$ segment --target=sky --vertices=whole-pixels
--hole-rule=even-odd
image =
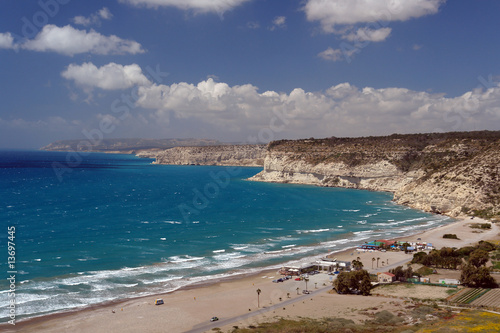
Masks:
[[[206,138],[227,142],[264,143],[279,139],[341,137],[479,130],[500,130],[500,1],[494,0],[115,0],[1,0],[0,5],[0,148],[37,149],[56,140],[79,139],[94,143],[109,138]]]

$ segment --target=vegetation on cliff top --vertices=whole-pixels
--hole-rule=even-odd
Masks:
[[[350,167],[382,161],[389,161],[405,172],[425,166],[428,171],[437,170],[460,162],[469,159],[478,153],[490,149],[500,150],[500,131],[477,131],[475,132],[461,132],[414,134],[395,134],[388,136],[377,136],[350,138],[341,138],[333,137],[322,139],[282,140],[271,142],[268,147],[269,151],[274,151],[294,153],[294,158],[303,160],[311,164],[343,162]]]
[[[401,174],[407,174],[414,171],[418,172],[418,177],[413,181],[416,185],[430,182],[436,186],[447,186],[451,198],[456,198],[453,192],[457,187],[470,189],[471,194],[482,204],[472,203],[470,208],[466,202],[460,205],[462,213],[487,218],[499,217],[500,211],[500,131],[478,131],[472,132],[431,133],[427,134],[394,134],[389,136],[348,138],[338,138],[334,137],[322,139],[283,140],[271,142],[268,147],[268,153],[285,156],[288,161],[303,161],[310,165],[342,163],[350,168],[379,163],[387,163],[396,167]]]

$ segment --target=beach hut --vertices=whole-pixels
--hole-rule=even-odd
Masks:
[[[390,247],[395,244],[395,241],[387,240],[377,240],[374,242],[382,244],[385,247]]]
[[[396,277],[394,274],[387,272],[383,272],[381,273],[377,273],[377,279],[379,283],[391,283],[395,281]]]

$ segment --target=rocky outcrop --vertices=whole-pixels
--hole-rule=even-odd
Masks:
[[[333,138],[317,140],[285,140],[273,142],[269,144],[262,172],[250,179],[256,181],[309,184],[323,186],[332,186],[394,192],[394,201],[422,210],[454,216],[473,214],[484,217],[498,217],[500,212],[500,132],[466,132],[462,133],[419,134],[413,135],[394,135],[386,137],[352,138]]]
[[[165,150],[160,153],[156,156],[156,164],[196,165],[210,165],[233,166],[263,166],[266,153],[266,145],[220,145],[218,146],[192,147],[177,147]]]

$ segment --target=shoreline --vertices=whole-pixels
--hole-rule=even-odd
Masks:
[[[172,299],[177,300],[192,299],[194,294],[205,293],[209,294],[215,289],[219,289],[222,284],[228,290],[234,292],[238,290],[238,285],[249,285],[252,280],[252,287],[260,282],[266,282],[261,288],[271,286],[275,288],[276,284],[271,284],[267,275],[277,275],[277,269],[264,267],[253,272],[237,274],[203,281],[198,281],[170,292],[144,296],[127,298],[88,306],[84,308],[76,309],[29,318],[19,320],[15,326],[4,324],[0,325],[0,330],[12,331],[30,331],[34,329],[44,332],[56,332],[65,331],[68,325],[76,321],[89,323],[102,321],[97,319],[121,312],[126,308],[133,306],[150,308],[154,299],[162,298],[166,301]],[[498,226],[493,223],[491,231],[473,234],[474,229],[468,227],[468,223],[489,222],[478,218],[473,220],[469,219],[454,220],[456,221],[411,234],[393,238],[391,240],[400,240],[411,241],[420,238],[427,243],[432,237],[435,248],[441,248],[451,242],[458,247],[484,240],[498,238]],[[374,263],[371,259],[371,252],[359,252],[354,257],[357,247],[350,247],[341,250],[325,252],[322,256],[333,255],[340,260],[351,260],[359,256],[366,269],[370,271],[370,264],[373,268]],[[436,235],[451,230],[463,233],[468,231],[474,238],[464,237],[460,233],[459,240],[436,238]],[[412,255],[403,256],[397,252],[386,252],[380,253],[379,257],[387,256],[386,262],[393,265],[395,259],[394,254],[398,254],[398,259],[410,260]],[[175,331],[182,332],[194,326],[188,320],[181,329]],[[157,307],[153,306],[150,310],[157,309],[161,310],[163,306]],[[298,260],[303,262],[310,256]],[[391,255],[391,263],[387,254]],[[183,308],[181,312],[189,309]],[[169,303],[169,308],[173,305]]]

